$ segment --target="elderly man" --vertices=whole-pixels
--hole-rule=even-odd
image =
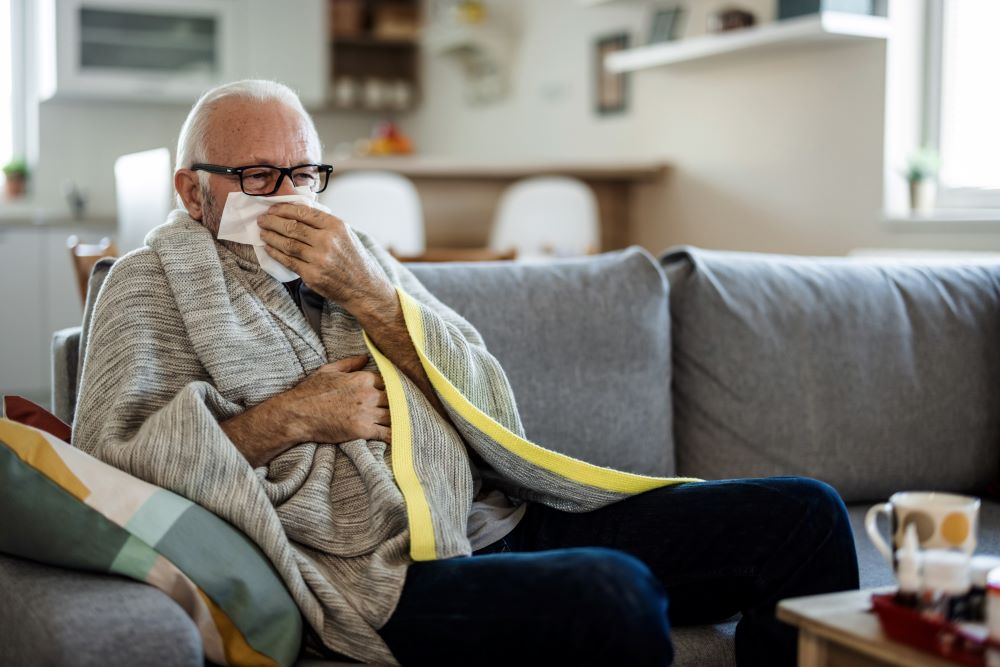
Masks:
[[[857,566],[845,509],[835,491],[818,482],[795,478],[714,482],[653,478],[601,468],[547,450],[526,439],[507,379],[473,327],[427,292],[411,274],[371,241],[308,200],[325,188],[329,173],[313,123],[292,91],[273,82],[243,81],[213,89],[194,105],[180,133],[175,184],[181,208],[146,238],[147,246],[116,261],[98,297],[89,334],[74,442],[104,460],[198,502],[242,529],[271,559],[308,621],[317,650],[379,663],[428,664],[554,663],[664,665],[671,663],[670,623],[706,623],[742,612],[735,639],[739,664],[794,664],[794,632],[773,619],[774,603],[785,597],[857,587]],[[256,219],[263,249],[219,237],[220,221],[239,205],[297,193],[301,201],[275,203]]]

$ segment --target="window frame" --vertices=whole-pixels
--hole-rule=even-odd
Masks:
[[[921,132],[923,145],[932,148],[941,156],[941,139],[944,39],[946,28],[945,3],[953,0],[926,0],[925,9],[923,111]],[[994,189],[971,187],[952,187],[938,181],[936,204],[937,209],[1000,209],[1000,188]]]

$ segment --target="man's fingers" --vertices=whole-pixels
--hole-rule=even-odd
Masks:
[[[381,441],[391,445],[392,440],[391,437],[391,428],[384,426],[379,425],[375,425],[376,436],[372,439]]]
[[[331,365],[341,372],[354,372],[362,369],[367,364],[369,357],[368,353],[344,358],[331,363]]]
[[[379,425],[388,427],[391,426],[391,417],[389,409],[381,409],[376,414],[376,424]]]
[[[265,244],[264,248],[268,255],[293,272],[301,276],[302,274],[302,266],[308,266],[297,258],[293,257],[270,245]]]
[[[314,245],[314,239],[316,232],[314,228],[306,224],[295,219],[268,214],[264,214],[258,218],[257,222],[259,227],[263,230],[267,230],[299,241],[308,245]]]
[[[385,407],[385,408],[389,407],[387,395],[384,390],[384,385],[381,389],[382,390],[377,403],[377,407]]]
[[[341,222],[339,218],[312,207],[304,204],[284,203],[280,203],[273,206],[268,210],[268,214],[298,220],[313,228],[322,229],[329,226],[331,222]]]
[[[311,247],[306,243],[270,230],[262,228],[260,231],[260,238],[269,246],[279,250],[286,255],[298,258],[304,258],[305,251]]]

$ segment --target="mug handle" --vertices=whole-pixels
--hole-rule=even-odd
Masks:
[[[878,528],[877,521],[879,513],[884,513],[891,518],[892,504],[887,502],[877,504],[871,507],[867,512],[865,519],[865,525],[866,531],[873,544],[886,559],[892,567],[893,564],[893,556],[891,548],[884,539]]]

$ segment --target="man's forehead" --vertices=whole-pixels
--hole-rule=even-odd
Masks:
[[[206,139],[206,147],[212,160],[229,161],[231,165],[242,164],[299,164],[318,160],[319,147],[306,120],[295,110],[278,102],[264,102],[235,98],[223,100],[212,111]]]

